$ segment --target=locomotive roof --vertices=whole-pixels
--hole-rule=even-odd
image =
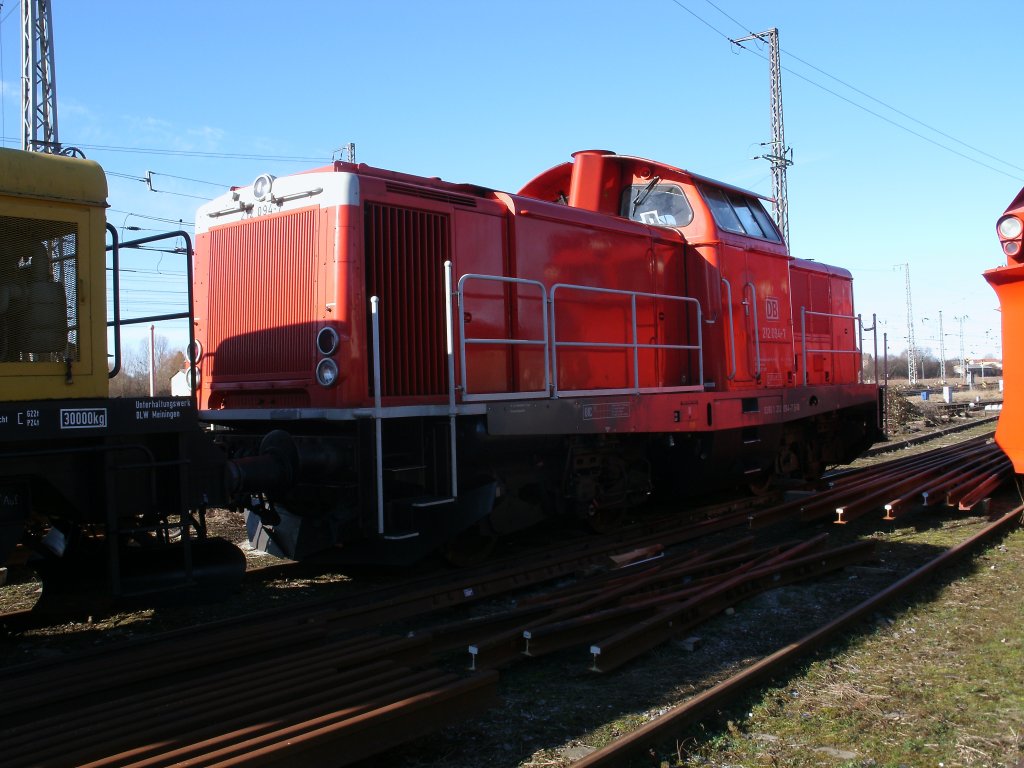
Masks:
[[[56,200],[106,207],[107,188],[106,178],[98,163],[84,159],[12,149],[0,149],[0,194],[28,198]]]
[[[634,161],[652,166],[652,171],[659,167],[665,170],[684,175],[693,180],[698,181],[721,188],[737,192],[769,202],[773,202],[774,198],[769,197],[753,191],[680,168],[663,163],[635,156],[621,155],[614,155],[625,160]]]
[[[646,166],[651,176],[666,175],[682,176],[693,181],[736,192],[770,202],[774,199],[762,194],[714,179],[662,162],[636,156],[622,155],[607,151],[602,151],[608,160],[639,166]],[[567,190],[574,164],[571,160],[543,171],[522,187],[519,193],[528,196],[548,197],[547,192],[555,187],[563,187]],[[575,156],[581,153],[576,151]]]

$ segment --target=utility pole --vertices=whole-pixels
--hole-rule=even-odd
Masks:
[[[155,397],[155,392],[156,358],[155,353],[155,326],[151,324],[150,329],[149,360],[149,393],[150,397]]]
[[[784,135],[783,107],[781,87],[781,71],[778,32],[776,27],[763,32],[731,41],[735,44],[756,39],[766,43],[769,49],[771,134],[770,151],[761,157],[771,163],[774,218],[787,244],[789,243],[788,192],[786,175],[788,166],[792,165],[792,149],[786,146]]]
[[[946,354],[945,350],[943,318],[942,310],[939,310],[938,315],[939,338],[940,354],[940,375],[941,383],[945,386],[947,379]],[[929,318],[925,317],[921,319],[921,323],[930,322]]]
[[[940,351],[940,378],[943,385],[946,383],[946,359],[944,342],[943,321],[942,310],[939,310],[939,329]]]
[[[63,150],[58,139],[52,16],[50,0],[22,0],[22,76],[23,150],[59,154]]]
[[[917,366],[918,362],[913,321],[912,300],[909,263],[894,265],[894,269],[903,269],[905,273],[906,297],[907,327],[908,331],[907,336],[908,347],[907,351],[908,373],[908,382],[912,386],[918,382]]]
[[[962,379],[964,383],[969,382],[969,373],[967,369],[967,365],[965,353],[964,334],[964,324],[969,316],[960,316],[953,318],[959,322],[959,335],[960,357],[960,362]]]

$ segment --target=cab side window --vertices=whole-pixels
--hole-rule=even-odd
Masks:
[[[775,225],[757,198],[739,193],[701,185],[701,192],[707,202],[718,227],[724,230],[781,243],[782,239]]]

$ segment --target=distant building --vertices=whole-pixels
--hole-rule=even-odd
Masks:
[[[171,389],[171,396],[176,397],[187,397],[191,396],[190,381],[190,369],[186,364],[186,367],[174,374],[170,379]]]
[[[979,380],[991,378],[999,378],[1002,374],[1002,361],[999,359],[992,359],[979,358],[975,359],[966,359],[966,367],[968,376],[975,380]],[[954,366],[954,370],[959,377],[964,378],[964,372],[961,366],[958,364]]]

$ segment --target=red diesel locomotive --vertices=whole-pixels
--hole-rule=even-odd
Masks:
[[[294,559],[332,548],[351,558],[404,560],[438,547],[479,553],[492,537],[558,512],[579,515],[600,528],[615,524],[623,510],[655,493],[675,496],[721,481],[763,485],[775,477],[817,476],[826,465],[849,461],[879,437],[879,386],[862,382],[859,319],[854,313],[851,275],[844,270],[792,257],[757,195],[665,164],[601,151],[585,151],[534,178],[517,194],[345,163],[279,179],[266,175],[201,207],[196,218],[195,349],[201,418],[221,429],[232,455],[230,484],[245,507],[253,545]]]

